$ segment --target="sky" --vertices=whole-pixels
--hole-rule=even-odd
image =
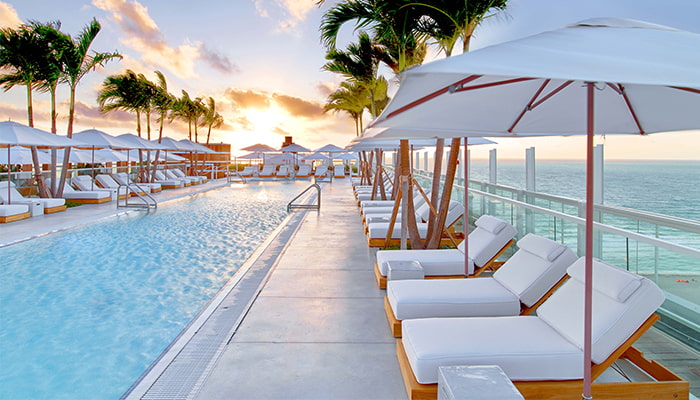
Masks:
[[[314,149],[329,143],[344,146],[355,136],[354,122],[344,114],[322,113],[328,95],[337,88],[342,79],[323,69],[326,49],[320,43],[318,30],[322,16],[336,1],[328,0],[319,7],[314,0],[168,0],[0,0],[0,25],[13,27],[30,20],[44,22],[60,20],[63,31],[74,36],[94,17],[103,27],[90,49],[102,52],[119,52],[125,57],[87,75],[80,83],[77,94],[75,131],[94,128],[116,135],[136,131],[135,115],[124,112],[101,113],[95,99],[105,77],[130,69],[155,81],[154,71],[159,70],[165,75],[170,93],[180,96],[183,89],[192,97],[214,98],[226,124],[211,132],[211,142],[231,143],[233,155],[245,154],[240,148],[261,142],[279,149],[285,136],[292,136],[295,143]],[[700,33],[700,0],[669,0],[664,2],[647,0],[510,0],[506,11],[488,18],[477,30],[471,44],[472,50],[554,29],[589,18],[602,16],[632,18]],[[606,159],[665,159],[700,160],[700,130],[638,137],[617,135],[596,138],[596,143],[604,143]],[[489,149],[496,148],[500,159],[524,159],[525,148],[536,146],[537,159],[585,159],[584,137],[526,139],[499,139],[495,146],[480,146],[472,150],[472,158],[487,158]],[[0,90],[0,119],[27,123],[25,87],[16,87],[6,92]],[[35,127],[50,130],[48,94],[36,94],[34,100]],[[68,90],[64,87],[58,90],[59,133],[65,133],[68,110]],[[177,139],[188,138],[187,126],[177,120],[165,126],[164,134]],[[338,47],[343,49],[354,39],[354,25],[349,23],[341,29]],[[206,128],[199,128],[199,142],[206,142]],[[442,58],[436,51],[431,49],[428,60]],[[397,81],[387,71],[383,71],[391,82]],[[155,126],[151,137],[158,137]]]

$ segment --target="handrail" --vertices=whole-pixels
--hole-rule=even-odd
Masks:
[[[117,208],[126,207],[139,208],[146,209],[157,208],[157,202],[147,191],[136,184],[130,184],[135,186],[144,193],[143,195],[138,192],[130,190],[130,185],[122,185],[120,184],[117,189]],[[129,203],[129,199],[131,198],[131,193],[135,194],[142,202],[140,203]],[[119,199],[122,187],[124,188],[126,193],[123,204],[121,204]]]
[[[243,183],[247,183],[246,179],[236,170],[232,171],[228,170],[226,174],[228,184],[229,183],[235,182],[234,181],[231,177],[236,177]]]
[[[320,210],[321,202],[321,187],[317,183],[313,183],[294,198],[287,204],[287,210],[288,212],[294,209],[313,209]],[[317,204],[293,204],[294,202],[308,192],[311,188],[316,188],[317,192]]]

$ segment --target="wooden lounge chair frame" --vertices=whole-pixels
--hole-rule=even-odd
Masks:
[[[487,270],[494,271],[498,269],[504,263],[502,262],[496,261],[509,247],[515,243],[515,241],[511,239],[509,242],[481,267],[476,268],[472,277],[477,277]],[[386,289],[387,281],[387,277],[381,274],[378,264],[375,261],[374,268],[375,278],[380,289]],[[457,275],[426,275],[424,279],[452,279],[465,278],[465,274],[461,274]]]
[[[24,219],[30,218],[31,214],[28,210],[27,212],[6,216],[0,216],[0,223],[5,223],[12,222]]]
[[[402,320],[398,320],[393,312],[388,297],[384,296],[384,307],[388,322],[393,335],[396,339],[402,337],[402,326],[401,324]],[[530,315],[538,307],[552,295],[566,280],[568,276],[564,276],[535,303],[529,307],[521,303],[521,309],[519,315],[524,316]]]
[[[106,197],[94,199],[82,199],[78,198],[66,199],[68,201],[76,203],[85,204],[99,204],[111,201],[111,196]]]
[[[65,204],[63,205],[52,207],[45,207],[44,210],[44,214],[49,214],[58,212],[66,210],[67,206]]]
[[[591,387],[594,398],[607,399],[618,399],[641,400],[685,399],[689,398],[689,383],[657,362],[646,359],[642,353],[631,345],[646,332],[660,317],[656,314],[652,314],[625,342],[602,363],[592,365],[592,380],[596,379],[618,359],[626,359],[656,380],[652,382],[627,382],[597,383],[593,382]],[[547,381],[513,381],[516,387],[526,399],[545,399],[564,400],[580,398],[583,388],[583,380]],[[397,339],[397,357],[409,400],[436,400],[438,384],[420,384],[416,379],[413,373],[403,346],[401,339]]]

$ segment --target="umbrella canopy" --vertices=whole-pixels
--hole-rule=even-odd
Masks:
[[[358,157],[354,154],[350,153],[341,153],[339,154],[333,155],[332,159],[337,160],[356,160],[357,158]]]
[[[19,146],[10,146],[9,149],[0,149],[0,164],[32,164],[33,162],[31,150],[30,148]],[[51,163],[51,157],[46,153],[42,151],[38,151],[39,159],[39,164],[47,164]]]
[[[62,136],[54,134],[48,132],[11,121],[2,121],[0,124],[0,144],[35,146],[61,147],[76,146],[82,146],[86,144],[76,138],[72,139]]]
[[[168,137],[163,137],[160,144],[167,147],[167,150],[176,151],[190,151],[188,146],[181,142],[172,138]],[[155,143],[158,140],[154,140]]]
[[[315,161],[319,160],[324,161],[329,159],[329,157],[317,151],[317,152],[311,154],[306,156],[301,159],[303,161]]]
[[[438,61],[407,71],[393,100],[372,126],[416,129],[433,137],[558,135],[587,134],[585,289],[584,312],[584,398],[591,398],[592,249],[593,243],[593,139],[594,133],[613,134],[642,134],[700,128],[700,39],[700,35],[639,21],[599,17],[570,26]],[[374,139],[391,137],[391,130],[373,135]],[[465,207],[468,200],[465,189]]]
[[[289,163],[294,161],[294,155],[290,153],[282,153],[284,154],[275,155],[268,158],[267,157],[266,163],[272,164],[275,165],[280,164]]]
[[[167,150],[167,146],[151,141],[145,139],[133,134],[126,133],[116,137],[126,146],[120,148],[133,149],[156,150]]]
[[[187,139],[183,139],[178,142],[184,146],[182,147],[188,147],[188,151],[189,151],[212,154],[216,153],[217,152],[205,146]]]
[[[688,51],[699,47],[697,34],[638,21],[609,18],[598,18],[544,33],[433,62],[404,72],[400,89],[382,114],[371,126],[410,128],[424,131],[420,137],[515,136],[546,134],[568,135],[585,133],[587,118],[585,111],[586,82],[596,82],[595,111],[595,128],[597,133],[645,133],[698,128],[700,119],[698,90],[700,78],[700,51]],[[401,137],[401,133],[384,132],[381,137]]]
[[[242,160],[248,160],[263,159],[263,153],[259,152],[254,152],[235,158]]]
[[[314,151],[319,152],[342,152],[345,151],[341,148],[333,144],[328,144]]]
[[[281,151],[285,153],[292,153],[307,152],[311,152],[311,150],[303,146],[296,144],[290,144],[288,145],[283,147],[278,150]]]
[[[78,132],[72,134],[73,139],[83,142],[88,146],[98,148],[126,148],[127,144],[122,140],[118,139],[114,136],[108,134],[102,131],[94,129],[91,129]]]
[[[263,144],[256,144],[240,149],[244,151],[257,152],[261,152],[266,153],[271,152],[275,152],[279,151],[267,145]]]
[[[95,151],[95,161],[100,162],[121,162],[128,161],[128,158],[123,153],[109,149],[110,148],[103,148]]]

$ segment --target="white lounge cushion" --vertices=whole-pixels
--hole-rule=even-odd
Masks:
[[[16,188],[14,182],[9,182],[10,190],[10,199],[9,203],[15,203],[38,202],[42,203],[45,209],[65,205],[65,198],[52,198],[24,197]],[[0,182],[0,200],[4,203],[8,203],[7,194],[7,181]]]
[[[658,309],[665,299],[663,293],[656,284],[648,279],[623,270],[594,258],[593,263],[592,362],[601,363],[617,348],[634,333],[641,324]],[[537,310],[538,316],[573,344],[583,349],[583,340],[584,258],[580,258],[567,270],[571,278],[542,305]],[[636,285],[635,280],[640,283],[631,294],[627,295],[630,287]]]
[[[377,222],[375,223],[368,224],[368,234],[370,238],[386,238],[390,223],[388,222]],[[425,238],[427,233],[428,223],[417,223],[418,232],[421,238]],[[401,234],[401,223],[396,223],[393,229],[392,238],[400,238]]]
[[[431,250],[381,250],[376,252],[377,261],[377,265],[381,275],[386,276],[388,271],[388,261],[401,260],[418,261],[423,268],[426,276],[455,275],[464,274],[464,253],[456,249],[435,249]],[[470,268],[473,273],[473,264],[470,263]]]
[[[387,282],[387,297],[395,316],[399,320],[432,317],[508,316],[518,315],[520,311],[520,302],[517,296],[504,287],[492,278],[471,278],[467,279],[404,280]]]
[[[475,222],[476,228],[469,235],[469,256],[473,259],[476,266],[482,266],[489,260],[511,240],[516,236],[517,230],[509,223],[488,215],[483,215]],[[493,230],[499,231],[495,234]],[[497,220],[501,222],[493,221]]]
[[[524,305],[531,306],[535,303],[566,274],[567,269],[577,258],[576,254],[566,246],[546,238],[530,233],[518,241],[519,250],[504,264],[494,273],[493,278],[517,296]]]
[[[0,217],[7,217],[25,213],[30,211],[28,205],[24,204],[0,204]]]
[[[466,365],[499,365],[511,380],[559,380],[578,379],[582,377],[583,356],[582,351],[560,335],[553,328],[537,317],[531,316],[508,317],[436,318],[406,320],[402,322],[403,346],[416,379],[423,384],[436,383],[439,366]]]

